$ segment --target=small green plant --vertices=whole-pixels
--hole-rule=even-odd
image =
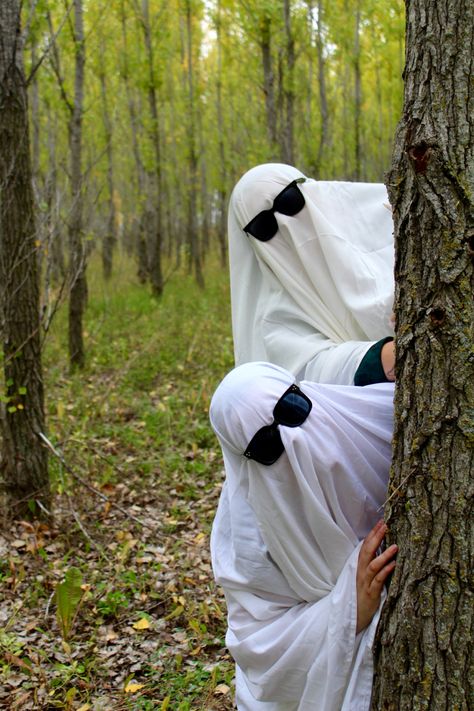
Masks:
[[[122,592],[118,590],[108,592],[105,597],[98,601],[97,605],[97,609],[100,615],[105,618],[116,617],[121,610],[128,607],[128,600],[126,595]]]
[[[82,588],[82,575],[78,568],[72,567],[67,570],[63,581],[59,583],[56,589],[56,595],[57,615],[60,626],[63,639],[68,640],[75,620],[77,616],[84,594]]]

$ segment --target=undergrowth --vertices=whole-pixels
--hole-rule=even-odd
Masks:
[[[87,359],[84,371],[70,373],[67,358],[67,315],[64,307],[59,310],[45,344],[44,361],[47,401],[47,435],[60,456],[50,456],[50,472],[54,495],[54,516],[48,523],[17,521],[0,541],[0,588],[5,601],[0,612],[0,709],[155,709],[183,711],[195,709],[232,709],[233,666],[224,646],[225,606],[213,582],[209,556],[209,533],[222,481],[222,460],[208,421],[209,400],[220,379],[233,364],[227,272],[216,264],[207,267],[205,291],[198,288],[191,276],[174,271],[160,300],[152,298],[147,288],[136,283],[134,263],[123,256],[116,261],[114,279],[105,284],[95,261],[89,267],[89,297],[84,327]]]

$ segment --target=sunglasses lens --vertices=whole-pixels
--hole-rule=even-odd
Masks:
[[[299,426],[305,421],[311,410],[312,406],[311,401],[304,396],[301,392],[290,391],[285,394],[278,402],[274,410],[274,419],[285,426],[294,427]]]
[[[278,429],[274,426],[269,425],[261,428],[254,436],[250,442],[244,455],[245,456],[267,466],[275,463],[284,451],[284,446]]]
[[[292,216],[301,211],[305,204],[305,200],[303,195],[298,186],[294,184],[290,184],[287,188],[282,191],[277,197],[274,202],[274,210],[288,216]]]
[[[274,214],[270,211],[261,211],[256,217],[252,219],[244,229],[244,231],[250,234],[260,241],[268,241],[275,235],[278,230],[278,225]]]

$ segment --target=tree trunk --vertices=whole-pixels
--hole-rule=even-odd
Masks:
[[[47,454],[37,434],[45,430],[43,381],[41,358],[39,305],[39,278],[37,264],[37,241],[32,183],[27,98],[21,46],[20,5],[19,0],[2,0],[0,6],[0,279],[2,314],[3,362],[6,391],[0,405],[0,425],[2,437],[1,469],[7,500],[6,518],[28,516],[32,512],[40,515],[48,508],[50,495],[47,464]],[[40,505],[40,510],[34,508],[34,501]]]
[[[99,77],[101,87],[102,109],[105,133],[107,162],[108,209],[106,232],[102,242],[102,261],[104,278],[107,280],[111,279],[113,264],[113,253],[117,242],[116,217],[114,186],[114,173],[113,154],[112,137],[113,139],[112,125],[108,105],[106,77],[104,71],[100,70]]]
[[[198,284],[202,289],[204,285],[204,279],[202,271],[202,264],[198,230],[197,213],[197,201],[196,196],[198,180],[198,160],[196,146],[196,113],[194,95],[193,59],[192,44],[192,13],[190,0],[185,0],[186,22],[187,50],[188,118],[188,168],[189,172],[187,201],[188,206],[187,235],[192,267]]]
[[[149,0],[142,0],[142,25],[148,64],[148,100],[152,126],[151,135],[155,157],[155,169],[153,174],[154,192],[154,202],[149,200],[149,208],[154,214],[149,224],[153,225],[153,231],[149,244],[148,262],[153,296],[160,297],[163,291],[163,281],[161,257],[162,239],[162,218],[160,206],[161,196],[161,165],[160,132],[157,98],[153,47],[149,14]]]
[[[361,117],[362,97],[361,80],[360,51],[360,33],[361,15],[360,0],[357,0],[356,9],[355,25],[354,44],[354,130],[355,152],[354,156],[355,162],[354,180],[358,181],[362,179],[362,168],[361,164],[362,160],[361,139]]]
[[[474,54],[474,6],[470,0],[407,0],[406,58],[404,111],[397,133],[392,169],[388,185],[394,212],[396,243],[397,384],[393,466],[386,517],[390,527],[390,541],[396,541],[400,549],[396,568],[382,616],[376,648],[376,671],[372,708],[376,711],[466,711],[473,708],[474,672],[472,562],[474,553],[472,503],[474,423],[473,295],[474,285],[474,93],[472,89],[472,58]]]
[[[329,113],[327,100],[326,83],[326,75],[324,55],[323,22],[323,14],[324,10],[322,0],[318,0],[317,39],[316,38],[318,62],[318,76],[319,96],[321,120],[320,137],[317,156],[316,160],[317,170],[315,178],[323,177],[322,164],[328,147],[329,137]]]
[[[126,25],[126,11],[124,0],[121,2],[121,24],[123,48],[121,70],[126,92],[132,137],[132,150],[136,169],[138,190],[137,213],[134,223],[134,233],[137,261],[137,274],[140,284],[146,284],[148,277],[147,238],[145,231],[146,218],[145,213],[145,196],[148,188],[146,184],[146,174],[140,151],[139,140],[139,125],[135,100],[129,79],[130,73],[128,62],[128,41]]]
[[[294,158],[294,116],[295,94],[294,82],[295,56],[295,45],[291,23],[291,4],[290,0],[284,0],[283,8],[284,12],[284,22],[286,46],[285,51],[284,103],[285,108],[282,153],[284,162],[293,165],[295,161]]]
[[[219,166],[218,212],[217,225],[217,234],[220,252],[220,261],[221,267],[227,267],[227,180],[226,157],[224,138],[224,127],[222,93],[223,76],[222,61],[222,55],[223,51],[222,36],[221,0],[217,0],[217,6],[215,19],[216,37],[217,65],[216,90],[216,101],[218,144]]]
[[[85,363],[85,354],[83,336],[83,317],[87,296],[86,269],[85,265],[86,259],[83,242],[83,205],[82,182],[82,128],[85,54],[83,20],[83,9],[82,0],[74,0],[74,34],[75,68],[74,100],[69,127],[69,133],[71,164],[71,196],[72,200],[69,222],[70,265],[69,328],[69,356],[71,368],[83,368]]]
[[[270,155],[272,159],[279,159],[279,153],[277,148],[278,138],[278,125],[275,92],[275,84],[272,53],[271,48],[271,19],[268,13],[264,12],[260,17],[259,28],[259,42],[261,50],[263,73],[263,88],[265,99],[267,133],[270,149]]]

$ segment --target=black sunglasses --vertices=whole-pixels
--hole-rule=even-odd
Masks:
[[[302,177],[293,181],[288,185],[276,196],[270,209],[264,210],[257,214],[243,229],[245,232],[250,234],[260,241],[268,241],[275,235],[278,230],[278,224],[274,214],[276,212],[289,216],[293,216],[302,210],[305,204],[305,199],[297,184],[304,182],[306,178]]]
[[[260,428],[252,438],[244,453],[245,457],[256,461],[264,465],[271,465],[276,462],[285,449],[277,425],[296,427],[302,425],[308,416],[312,408],[312,402],[300,389],[297,385],[293,383],[280,398],[274,407],[272,424]]]

